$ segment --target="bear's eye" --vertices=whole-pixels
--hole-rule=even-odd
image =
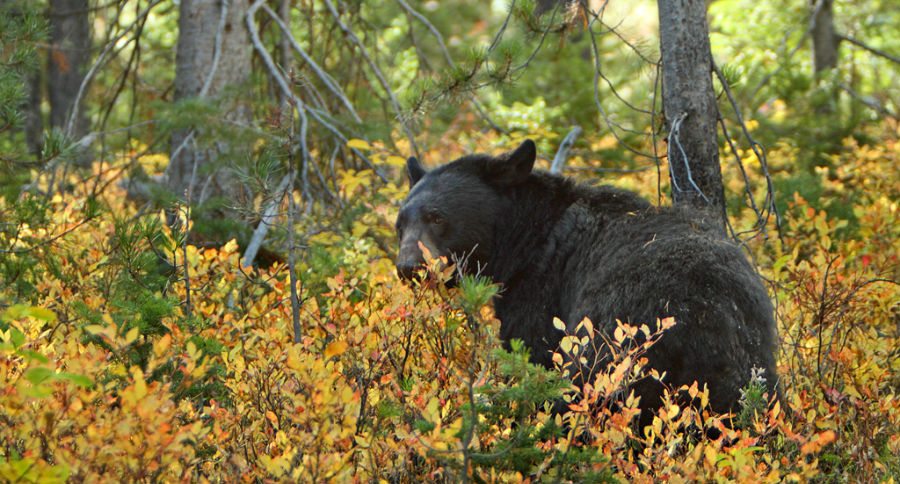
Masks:
[[[447,221],[441,215],[435,212],[427,212],[424,216],[424,221],[429,224],[434,225],[442,225]]]

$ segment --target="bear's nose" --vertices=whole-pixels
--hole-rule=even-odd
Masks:
[[[398,262],[396,266],[397,268],[398,275],[402,278],[406,280],[412,280],[417,277],[418,270],[421,269],[421,263],[406,261],[402,262]]]

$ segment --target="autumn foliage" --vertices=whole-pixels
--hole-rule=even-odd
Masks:
[[[522,347],[503,352],[489,301],[499,288],[471,277],[450,289],[438,283],[452,272],[435,260],[432,280],[410,287],[397,280],[392,263],[394,217],[405,188],[400,184],[402,159],[378,146],[362,145],[395,182],[380,183],[371,170],[341,172],[341,198],[346,202],[333,225],[308,225],[300,268],[301,331],[295,343],[286,266],[240,267],[240,249],[234,241],[215,248],[183,247],[182,232],[167,225],[165,213],[143,211],[125,201],[117,161],[97,163],[89,180],[72,179],[71,191],[44,201],[28,193],[19,200],[0,200],[4,223],[0,233],[0,306],[7,307],[0,318],[0,481],[361,481],[411,482],[472,479],[484,481],[687,481],[880,480],[900,474],[900,291],[898,287],[900,148],[897,126],[885,126],[878,143],[864,144],[848,139],[831,165],[821,167],[822,200],[808,200],[787,193],[780,238],[773,222],[746,246],[766,279],[777,308],[781,343],[779,367],[785,398],[770,406],[760,384],[747,387],[740,412],[717,416],[704,407],[708,394],[696,386],[673,390],[649,428],[636,430],[637,404],[625,389],[636,378],[664,378],[644,368],[641,354],[677,320],[648,321],[637,327],[622,325],[607,341],[565,337],[557,361],[587,344],[607,344],[615,358],[584,390],[573,389],[561,373],[530,366]],[[774,177],[789,174],[796,152],[777,146],[768,153]],[[656,197],[656,173],[647,171],[614,181]],[[491,151],[516,144],[487,136],[473,142]],[[562,399],[571,410],[565,417],[551,415],[551,406]],[[736,226],[752,224],[749,209],[733,213]],[[689,394],[699,406],[679,406],[678,392]],[[191,224],[191,214],[182,210],[183,224]],[[445,149],[431,159],[452,157]],[[596,163],[578,158],[574,167]]]

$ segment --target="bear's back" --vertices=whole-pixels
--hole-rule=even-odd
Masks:
[[[652,366],[668,372],[668,381],[676,386],[696,380],[708,383],[713,391],[713,407],[723,412],[734,404],[753,367],[765,368],[770,384],[774,383],[776,332],[772,305],[758,275],[739,247],[727,239],[708,214],[688,209],[645,206],[636,210],[624,208],[617,191],[591,187],[590,196],[574,202],[562,217],[553,238],[568,241],[568,257],[559,268],[564,286],[560,292],[560,316],[573,332],[582,318],[589,317],[601,331],[611,333],[617,319],[628,323],[653,325],[658,318],[675,317],[676,324],[648,355]],[[658,398],[655,389],[645,397]],[[610,193],[617,194],[610,209]]]

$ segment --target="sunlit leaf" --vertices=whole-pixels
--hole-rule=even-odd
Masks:
[[[324,354],[325,358],[327,359],[344,353],[348,347],[347,342],[342,340],[337,340],[328,344],[325,349]]]
[[[367,141],[360,139],[350,139],[347,143],[347,147],[351,148],[363,150],[367,150],[371,149],[371,145]]]
[[[24,374],[25,379],[31,383],[37,385],[52,378],[54,374],[53,370],[46,367],[32,367],[27,370]]]

